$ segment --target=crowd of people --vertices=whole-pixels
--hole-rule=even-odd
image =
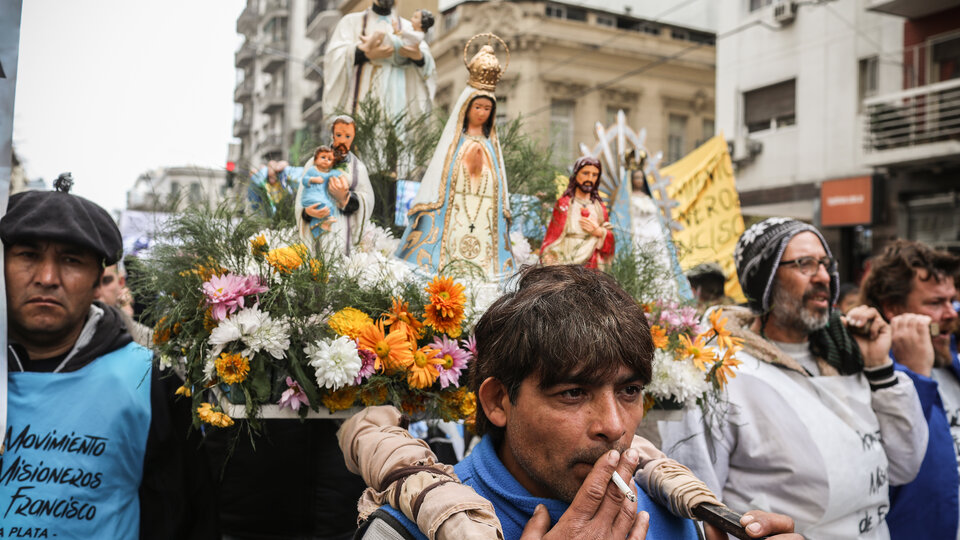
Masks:
[[[661,449],[633,435],[643,417],[643,386],[650,381],[654,345],[643,309],[610,276],[582,265],[535,266],[522,270],[511,289],[488,309],[476,326],[477,353],[469,383],[478,400],[476,431],[481,441],[454,470],[428,458],[411,466],[371,462],[372,452],[410,437],[390,421],[373,435],[341,434],[339,451],[331,444],[338,426],[331,421],[310,422],[311,429],[288,430],[278,421],[257,441],[225,429],[217,436],[190,429],[189,401],[174,395],[180,382],[159,372],[129,311],[132,300],[124,290],[120,234],[109,214],[92,202],[59,190],[14,195],[1,221],[8,321],[6,427],[0,463],[0,533],[5,537],[115,538],[352,538],[356,532],[357,500],[361,500],[362,538],[696,538],[700,532],[684,505],[668,502],[691,485],[664,487],[649,480],[651,462],[680,470],[703,496],[744,514],[740,522],[749,537],[870,538],[960,538],[960,363],[956,345],[958,257],[915,241],[897,240],[872,259],[853,308],[838,309],[842,291],[832,251],[816,227],[788,218],[771,218],[751,226],[740,238],[734,258],[747,305],[721,307],[743,364],[716,404],[686,412],[681,422],[660,422]],[[709,265],[690,278],[695,288],[715,295],[702,305],[707,317],[724,299]],[[438,495],[445,484],[471,490],[465,497]],[[610,480],[615,470],[630,486],[622,491]],[[722,538],[723,533],[708,525],[707,538]],[[403,482],[425,472],[428,480]],[[452,519],[467,507],[466,519]]]

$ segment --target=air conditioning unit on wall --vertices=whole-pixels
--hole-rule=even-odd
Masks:
[[[775,0],[773,4],[773,18],[775,22],[781,25],[784,25],[792,23],[796,17],[798,9],[798,3],[794,0]]]

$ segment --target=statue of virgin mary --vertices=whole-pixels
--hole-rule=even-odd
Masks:
[[[515,271],[509,236],[510,215],[506,176],[495,124],[496,98],[493,91],[503,72],[490,44],[482,47],[467,65],[470,76],[468,85],[460,95],[445,126],[438,146],[426,170],[419,190],[408,213],[408,225],[401,239],[396,256],[428,272],[441,273],[451,263],[468,265],[480,269],[490,281],[510,275]]]

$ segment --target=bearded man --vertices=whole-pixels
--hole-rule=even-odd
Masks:
[[[927,451],[917,478],[909,484],[891,489],[891,509],[888,519],[892,538],[960,538],[960,496],[960,474],[958,470],[960,442],[960,360],[957,356],[956,342],[951,333],[957,329],[958,316],[951,301],[957,297],[955,280],[960,264],[960,259],[946,251],[936,250],[920,242],[898,239],[875,258],[861,288],[863,302],[874,307],[890,322],[892,334],[892,352],[897,369],[909,376],[917,389],[930,433]]]
[[[798,532],[810,538],[890,538],[885,518],[890,510],[888,486],[908,483],[917,475],[927,443],[927,431],[916,390],[906,374],[896,373],[890,358],[891,329],[876,310],[862,305],[847,312],[846,320],[831,312],[839,287],[836,264],[822,235],[813,226],[788,218],[772,218],[753,225],[740,238],[734,256],[741,285],[748,298],[749,310],[727,307],[723,313],[731,318],[726,328],[745,346],[737,355],[743,363],[716,406],[687,414],[682,422],[660,422],[664,452],[691,468],[729,507],[740,512],[752,507],[792,516]]]

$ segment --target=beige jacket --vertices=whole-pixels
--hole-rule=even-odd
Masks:
[[[439,463],[426,442],[412,437],[407,430],[400,427],[401,414],[393,406],[369,407],[346,421],[338,432],[338,438],[348,469],[362,476],[368,486],[358,503],[360,521],[365,521],[373,511],[387,503],[403,512],[432,540],[479,539],[503,539],[501,527],[491,503],[479,495],[470,487],[459,483],[452,466]],[[640,469],[634,478],[637,484],[674,514],[686,518],[693,518],[692,508],[704,502],[720,505],[719,501],[686,467],[667,457],[646,439],[635,437],[632,445],[640,454]]]

